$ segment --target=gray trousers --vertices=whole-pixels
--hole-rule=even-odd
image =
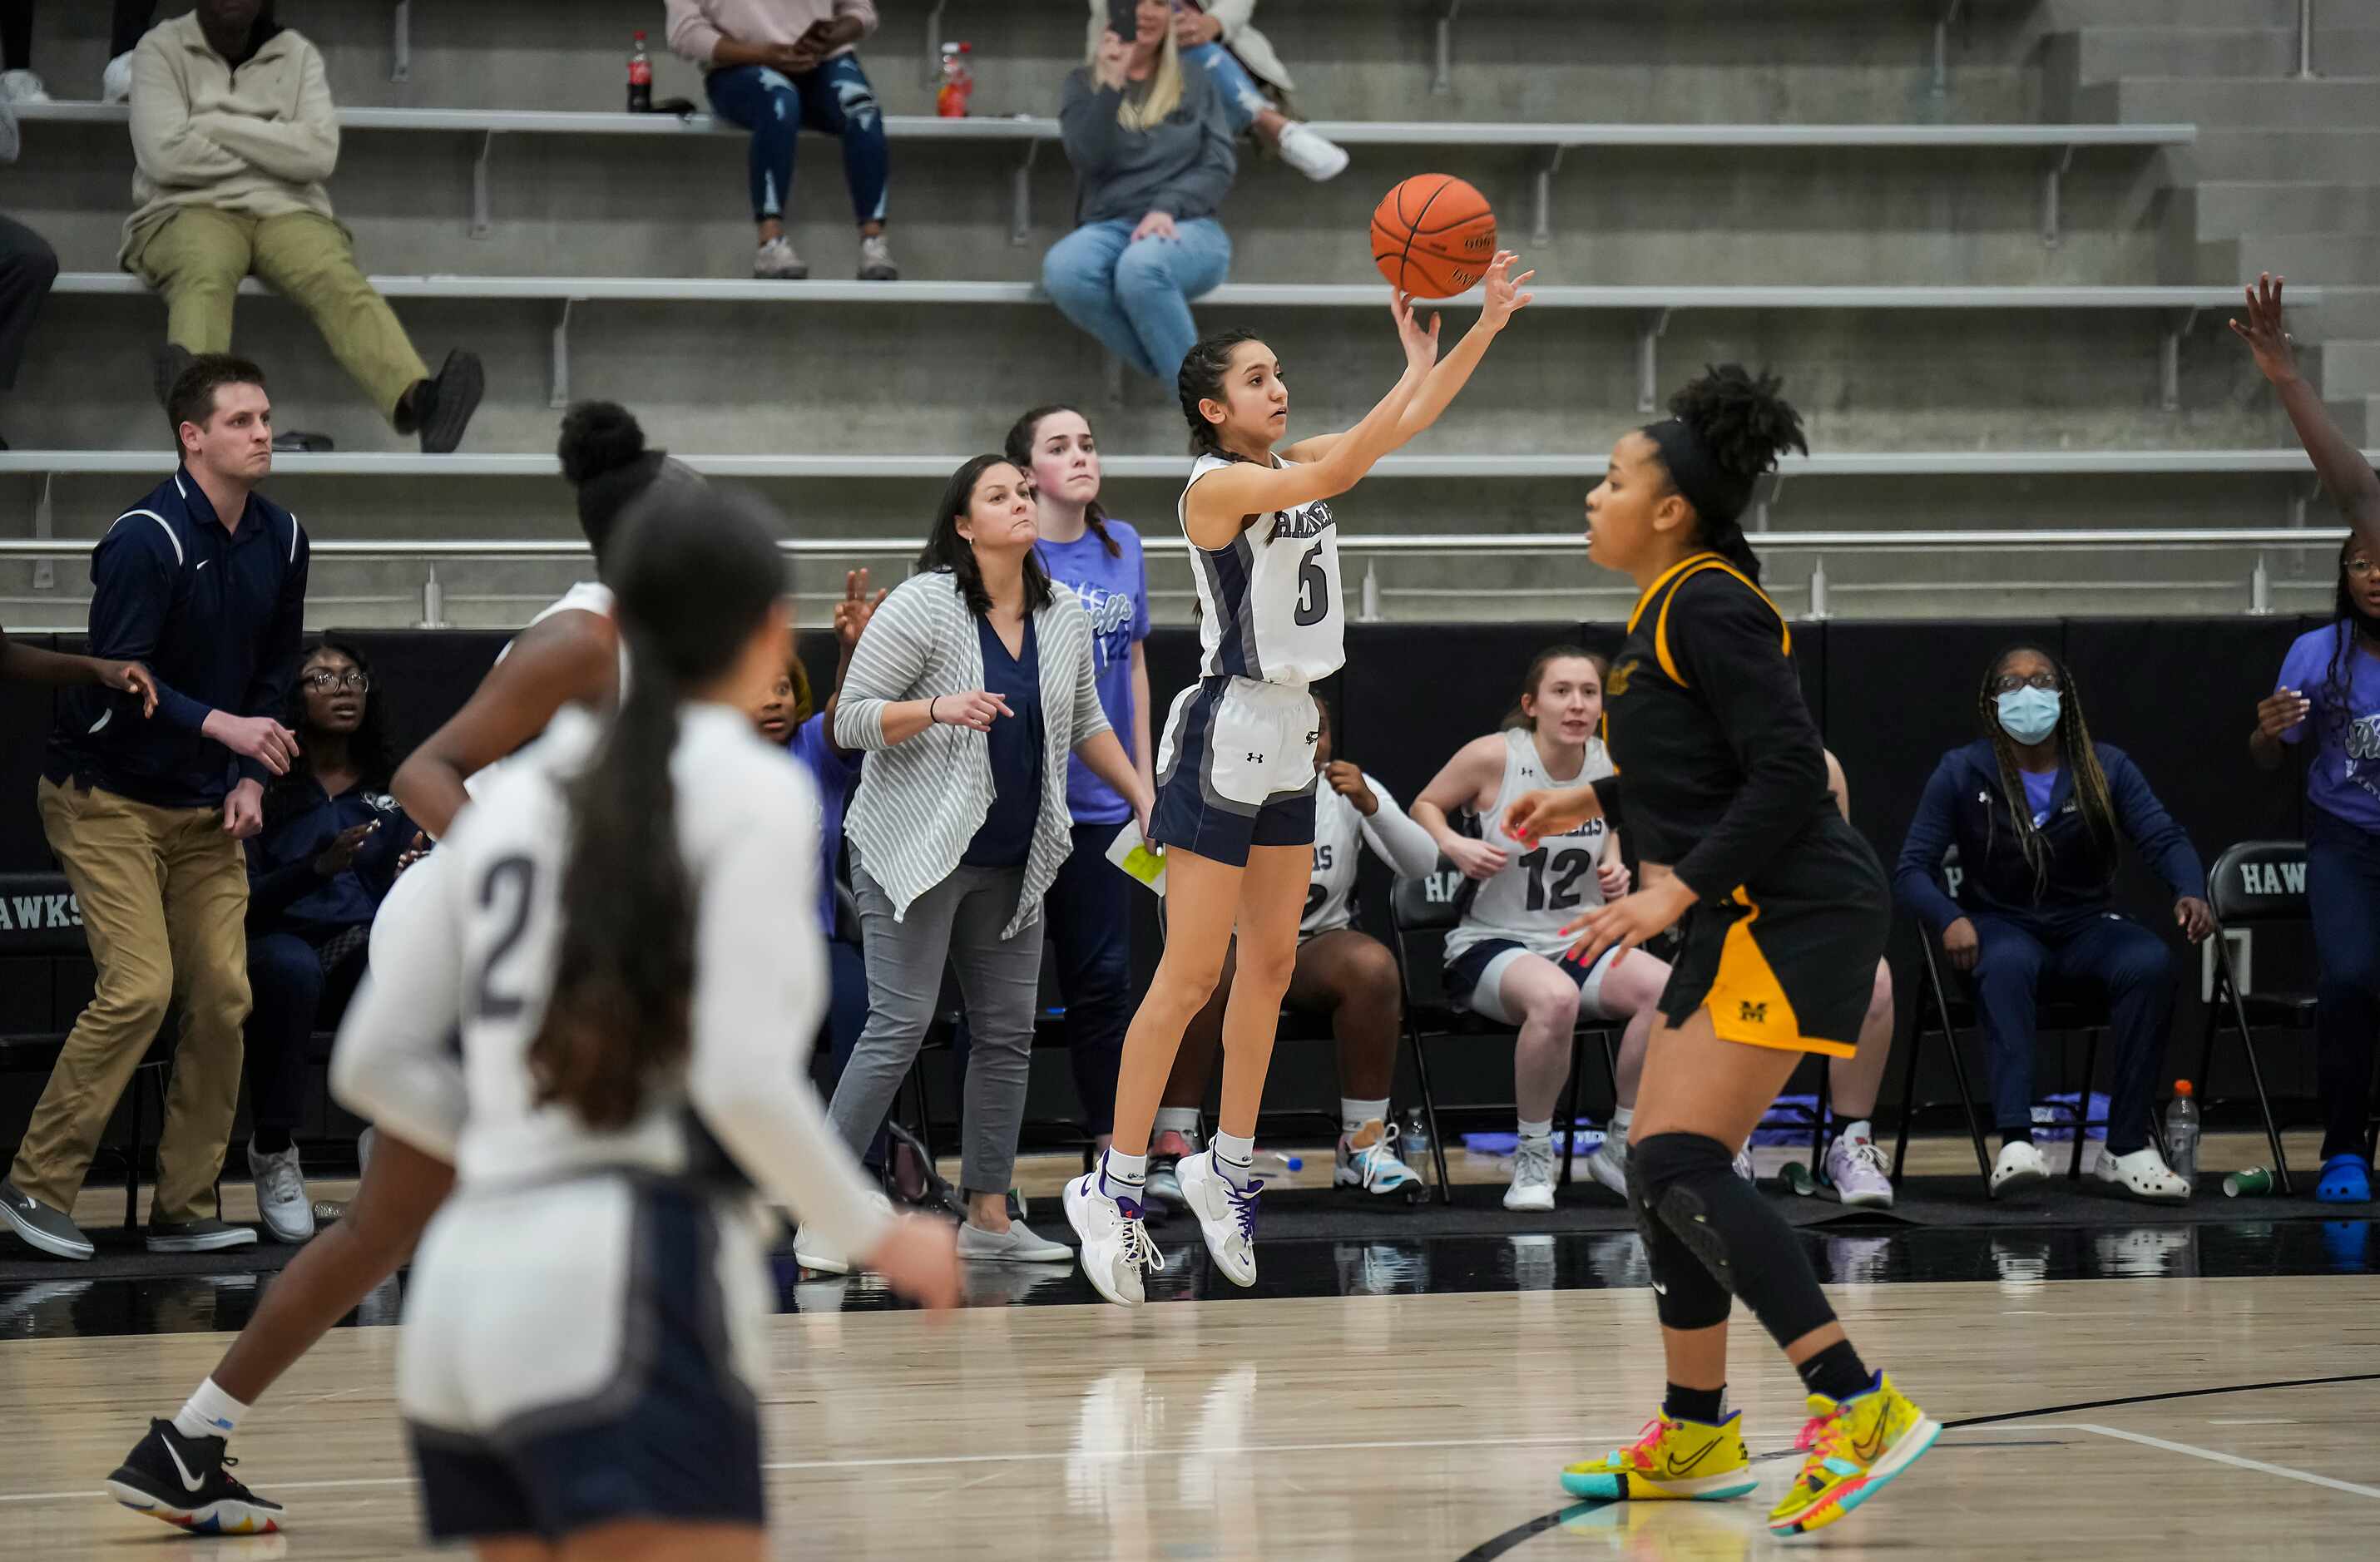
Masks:
[[[961,866],[909,906],[905,920],[895,921],[892,901],[854,855],[854,888],[861,919],[869,1001],[868,1019],[833,1094],[829,1118],[856,1157],[882,1122],[935,1018],[946,962],[958,979],[973,1046],[965,1080],[962,1184],[968,1191],[1001,1193],[1010,1187],[1025,1109],[1044,930],[1038,920],[1005,941],[1000,935],[1015,912],[1025,869]]]

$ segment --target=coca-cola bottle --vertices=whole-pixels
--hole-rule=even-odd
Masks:
[[[627,110],[633,113],[650,113],[652,109],[652,64],[647,46],[647,33],[641,30],[634,32],[632,51],[628,60]]]
[[[941,80],[935,99],[939,117],[953,118],[967,117],[969,102],[975,82],[965,58],[971,53],[970,42],[944,42],[941,46]]]

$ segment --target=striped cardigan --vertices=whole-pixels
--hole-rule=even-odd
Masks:
[[[939,723],[894,746],[882,736],[886,704],[981,690],[986,677],[975,621],[951,573],[939,571],[913,576],[895,588],[871,617],[845,675],[834,721],[834,740],[845,749],[867,750],[861,781],[844,826],[867,873],[888,893],[899,921],[910,904],[952,874],[989,814],[994,793],[987,736],[964,727]],[[1001,936],[1011,938],[1039,917],[1043,894],[1072,851],[1072,819],[1066,794],[1069,751],[1111,727],[1097,696],[1092,623],[1071,589],[1054,583],[1052,602],[1034,614],[1045,730],[1040,805],[1016,913]]]

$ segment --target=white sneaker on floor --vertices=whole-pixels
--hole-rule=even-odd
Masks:
[[[788,239],[781,236],[759,244],[753,268],[754,278],[763,280],[799,280],[808,277],[808,269]]]
[[[2170,1169],[2156,1147],[2153,1144],[2130,1154],[2115,1156],[2101,1148],[2095,1170],[2097,1179],[2145,1202],[2171,1204],[2187,1203],[2192,1193],[2191,1183]]]
[[[1236,1286],[1252,1286],[1257,1277],[1253,1235],[1261,1181],[1252,1181],[1245,1191],[1232,1184],[1214,1163],[1213,1150],[1208,1149],[1183,1157],[1175,1169],[1186,1206],[1198,1219],[1204,1241],[1219,1271]]]
[[[1839,1135],[1828,1144],[1824,1160],[1825,1179],[1836,1191],[1840,1202],[1847,1207],[1890,1209],[1894,1202],[1894,1193],[1885,1156],[1870,1138],[1863,1136],[1856,1140]]]
[[[1596,1181],[1625,1200],[1628,1196],[1627,1182],[1628,1148],[1624,1135],[1608,1132],[1597,1148],[1586,1159],[1586,1169]]]
[[[2036,1186],[2047,1181],[2049,1174],[2046,1163],[2036,1145],[2027,1141],[2010,1141],[2004,1143],[1997,1157],[1988,1184],[1989,1197],[2000,1199]]]
[[[891,254],[887,241],[881,235],[861,236],[858,279],[871,281],[892,281],[899,279],[899,270]]]
[[[1420,1177],[1393,1150],[1399,1129],[1379,1120],[1371,1120],[1353,1135],[1342,1133],[1337,1144],[1333,1182],[1337,1187],[1357,1187],[1375,1194],[1396,1193],[1420,1182]]]
[[[852,1257],[826,1241],[821,1234],[813,1232],[806,1224],[797,1229],[795,1241],[795,1250],[797,1262],[803,1268],[832,1275],[852,1274],[856,1266]],[[870,1193],[870,1202],[888,1217],[893,1213],[891,1201],[880,1193]]]
[[[1063,1264],[1075,1256],[1070,1248],[1037,1235],[1022,1220],[1013,1220],[1005,1232],[993,1232],[966,1222],[960,1225],[956,1250],[961,1259],[992,1262],[1037,1264]]]
[[[0,97],[17,106],[52,103],[41,78],[32,71],[24,68],[0,72]]]
[[[1301,174],[1317,182],[1327,182],[1344,171],[1350,163],[1350,153],[1303,122],[1292,122],[1285,127],[1278,141],[1278,150],[1283,160]]]
[[[1145,1301],[1143,1273],[1163,1271],[1164,1257],[1148,1239],[1140,1205],[1108,1196],[1099,1187],[1103,1166],[1067,1182],[1062,1201],[1069,1222],[1080,1239],[1079,1259],[1087,1278],[1105,1300],[1120,1305],[1137,1306]]]
[[[128,103],[131,90],[132,54],[128,52],[110,60],[103,72],[101,102],[111,104]]]
[[[1504,1208],[1513,1211],[1551,1211],[1555,1206],[1555,1157],[1551,1138],[1540,1140],[1522,1139],[1516,1147],[1512,1182],[1503,1199]]]
[[[248,1148],[248,1162],[254,1183],[260,1216],[264,1227],[275,1241],[287,1244],[300,1244],[311,1239],[316,1231],[316,1222],[303,1180],[298,1150],[294,1143],[285,1151],[274,1154],[261,1153],[252,1139]]]

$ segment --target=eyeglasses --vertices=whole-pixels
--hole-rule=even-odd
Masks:
[[[2011,674],[2003,674],[1994,681],[1993,688],[1997,693],[2005,695],[2017,692],[2027,687],[2046,692],[2057,692],[2060,686],[2058,673],[2048,671],[2044,671],[2027,677]]]
[[[2355,557],[2347,561],[2344,567],[2349,575],[2359,578],[2367,577],[2380,572],[2380,563],[2362,557]]]
[[[304,675],[300,682],[307,691],[319,693],[338,690],[358,693],[368,692],[371,684],[369,675],[358,670],[350,670],[343,672],[321,670]]]

